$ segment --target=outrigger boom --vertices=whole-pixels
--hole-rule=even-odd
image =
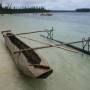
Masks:
[[[46,46],[33,48],[22,49],[17,51],[14,51],[14,54],[24,52],[22,51],[27,51],[40,49],[52,47],[54,46],[48,45],[50,46]]]
[[[29,34],[36,33],[45,32],[49,32],[53,30],[49,30],[47,29],[45,30],[41,31],[43,30],[39,31],[35,31],[23,33],[18,33],[13,35],[20,35]],[[0,32],[2,33],[7,32],[11,32],[11,30],[7,30],[5,31]],[[8,36],[12,36],[10,35],[5,35]]]

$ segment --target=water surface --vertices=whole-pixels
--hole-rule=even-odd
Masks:
[[[83,53],[75,53],[63,50],[64,49],[52,48],[48,49],[40,50],[40,53],[43,53],[43,57],[47,60],[54,71],[52,75],[46,79],[44,80],[38,80],[29,78],[21,74],[16,67],[7,49],[4,44],[4,41],[1,37],[0,39],[0,90],[90,90],[90,56],[82,54]],[[0,31],[5,30],[11,30],[16,33],[23,32],[27,32],[34,31],[38,30],[51,29],[52,25],[55,30],[54,33],[54,38],[62,41],[69,42],[79,40],[81,40],[82,37],[86,37],[86,38],[90,36],[90,13],[60,13],[56,14],[56,12],[53,16],[49,17],[45,16],[41,16],[38,14],[28,14],[12,15],[8,15],[0,16]],[[42,37],[35,37],[35,39],[40,40],[38,39]],[[44,41],[47,40],[43,38],[42,40]]]

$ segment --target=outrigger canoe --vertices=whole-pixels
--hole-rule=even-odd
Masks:
[[[44,79],[48,77],[53,71],[47,63],[45,59],[44,59],[39,55],[38,54],[34,49],[27,45],[22,41],[14,34],[10,31],[2,31],[3,36],[5,40],[5,43],[7,47],[11,54],[11,55],[13,58],[17,66],[23,73],[24,74],[33,78],[37,78]]]

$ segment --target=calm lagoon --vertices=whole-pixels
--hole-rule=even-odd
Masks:
[[[43,57],[47,58],[48,56],[48,61],[54,71],[52,75],[46,79],[44,80],[37,80],[29,78],[21,74],[17,69],[13,61],[4,44],[4,41],[1,37],[0,40],[0,90],[90,90],[90,56],[86,55],[84,55],[81,53],[74,53],[70,52],[60,49],[55,48],[49,49],[45,49],[43,53],[46,55]],[[24,14],[8,15],[0,16],[0,31],[7,30],[11,30],[16,33],[23,32],[27,32],[39,30],[50,29],[53,27],[55,31],[54,32],[54,38],[59,40],[62,41],[68,42],[80,40],[83,38],[81,37],[90,37],[90,13],[54,13],[53,16],[41,16],[38,14]]]

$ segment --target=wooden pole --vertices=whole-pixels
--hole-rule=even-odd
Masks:
[[[29,34],[34,33],[45,32],[49,32],[51,30],[45,30],[41,31],[36,31],[24,33],[19,33],[14,35],[18,35]]]
[[[48,46],[39,47],[33,48],[22,49],[14,52],[14,54],[23,52],[24,51],[30,51],[34,50],[47,48],[54,47],[58,48],[72,52],[78,53],[79,52],[74,50],[63,48],[65,47],[61,47],[56,45],[48,44]]]
[[[61,44],[55,45],[56,44],[47,43],[36,40],[30,38],[19,36],[20,37],[25,38],[29,40],[30,40],[44,44],[48,45],[52,47],[60,48],[65,50],[73,52],[78,53],[77,51],[69,49],[67,49],[63,47],[61,47],[62,45],[63,44],[59,45]]]
[[[83,41],[78,41],[66,43],[64,42],[53,39],[52,40],[57,42],[60,43],[62,44],[60,45],[65,45],[77,43],[81,43]],[[44,36],[44,35],[39,35],[45,38],[49,39],[51,39]],[[87,42],[87,40],[84,40],[84,42]]]
[[[90,43],[89,45],[90,41],[90,37],[88,37],[88,51],[89,53],[90,45]]]
[[[7,36],[20,35],[29,34],[42,32],[49,32],[51,30],[46,30],[48,29],[41,31],[36,31],[23,33],[19,33],[10,35],[4,35]],[[8,31],[2,31],[2,35],[4,32],[8,33],[7,32],[11,33],[11,31],[10,30],[6,30]]]
[[[57,40],[53,39],[53,41],[55,41],[61,44],[62,45],[63,45],[67,46],[76,50],[84,53],[88,55],[90,55],[90,50],[89,52],[86,50],[84,50],[78,47],[71,45],[72,44],[82,42],[82,41],[73,42],[69,43],[67,43]],[[40,35],[43,37],[48,39],[50,38],[48,38],[43,35]],[[86,40],[83,41],[86,42],[88,41]],[[90,48],[90,43],[89,46]],[[90,39],[89,40],[90,42]],[[85,43],[85,44],[86,44],[87,43]],[[84,44],[84,46],[85,46],[85,45]]]
[[[49,46],[51,45],[47,46],[46,46],[33,48],[21,49],[17,51],[14,52],[14,54],[23,52],[24,51],[30,51],[34,50],[47,48],[52,47],[54,46]]]

